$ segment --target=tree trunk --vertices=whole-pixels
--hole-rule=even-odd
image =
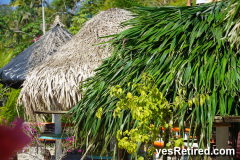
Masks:
[[[201,131],[201,127],[199,124],[196,131],[197,142],[198,146],[199,149],[200,147],[200,139]],[[197,154],[197,159],[201,160],[202,158],[202,156],[198,155]]]
[[[128,160],[128,154],[126,150],[122,149],[121,150],[118,146],[117,148],[117,160]]]
[[[169,136],[170,134],[169,129],[166,129],[165,132],[164,145],[164,149],[166,146],[166,145],[169,141]],[[167,155],[163,155],[163,160],[167,160]]]
[[[171,128],[169,125],[168,128],[165,128],[165,132],[164,136],[165,134],[164,141],[164,148],[166,148],[166,145],[169,141],[169,137],[171,132]],[[171,120],[169,115],[166,117],[167,121],[165,122],[170,123]],[[163,160],[167,160],[168,154],[167,155],[163,155]]]

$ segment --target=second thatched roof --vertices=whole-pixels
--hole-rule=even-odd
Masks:
[[[35,43],[34,43],[29,47],[18,55],[2,68],[0,70],[0,83],[4,84],[5,85],[16,89],[20,88],[23,82],[26,78],[27,76],[33,69],[42,64],[50,57],[55,54],[60,47],[61,46],[67,43],[73,36],[72,34],[63,27],[64,25],[60,22],[59,17],[60,16],[56,16],[54,23],[51,30],[50,30],[44,35]]]
[[[114,8],[101,12],[86,23],[86,24],[70,41],[59,49],[57,53],[40,66],[31,72],[25,81],[19,97],[18,103],[23,105],[26,110],[27,114],[33,114],[33,111],[37,110],[52,111],[52,104],[54,104],[54,110],[68,110],[75,106],[81,98],[81,94],[79,88],[80,82],[93,75],[96,68],[100,65],[102,60],[110,56],[112,49],[108,47],[103,47],[108,44],[95,45],[109,40],[109,38],[98,38],[105,36],[112,35],[124,30],[124,28],[119,27],[120,23],[131,18],[128,11],[121,9]]]

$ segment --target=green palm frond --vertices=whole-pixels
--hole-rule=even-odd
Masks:
[[[125,119],[131,119],[131,114],[126,110],[121,119],[114,119],[112,115],[117,99],[110,96],[109,91],[111,86],[119,85],[126,90],[129,90],[127,82],[138,82],[140,77],[143,73],[147,72],[153,76],[160,90],[171,104],[174,100],[180,89],[184,88],[187,92],[186,100],[191,99],[199,94],[209,94],[211,99],[200,106],[192,106],[192,110],[187,106],[180,111],[176,111],[176,122],[182,123],[187,116],[196,127],[201,125],[201,133],[207,133],[201,136],[200,142],[200,146],[204,147],[211,136],[211,130],[214,116],[218,114],[222,116],[231,115],[238,115],[239,111],[237,107],[240,87],[239,82],[240,77],[239,44],[239,24],[240,4],[238,0],[232,0],[231,2],[225,1],[197,6],[191,7],[162,7],[158,8],[150,7],[138,7],[133,10],[135,18],[128,21],[121,25],[131,27],[115,36],[111,44],[116,48],[111,57],[104,60],[101,66],[97,70],[96,75],[88,79],[82,87],[85,91],[83,98],[72,110],[74,114],[74,120],[79,126],[79,136],[82,137],[88,133],[88,138],[95,137],[102,129],[105,135],[112,135],[119,127],[124,128],[130,124]],[[104,113],[101,120],[98,120],[95,114],[101,106]]]

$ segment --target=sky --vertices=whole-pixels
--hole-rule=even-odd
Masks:
[[[0,0],[1,3],[4,4],[9,4],[11,0]],[[51,0],[48,1],[51,2]]]
[[[0,0],[1,3],[4,4],[9,4],[10,2],[10,0]]]

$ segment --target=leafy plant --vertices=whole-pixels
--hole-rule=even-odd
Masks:
[[[135,122],[137,128],[132,128],[123,132],[122,130],[118,130],[117,135],[118,143],[118,147],[126,149],[130,153],[137,153],[137,146],[142,143],[152,144],[160,138],[164,140],[166,148],[181,147],[183,144],[183,138],[174,139],[173,132],[173,110],[181,109],[183,105],[187,103],[192,107],[192,100],[196,106],[203,105],[208,95],[200,95],[190,100],[185,100],[186,91],[179,92],[179,96],[176,96],[175,103],[169,103],[166,98],[164,98],[162,93],[160,92],[155,84],[154,79],[151,75],[144,74],[141,79],[141,82],[136,84],[132,84],[132,90],[137,90],[136,95],[134,95],[130,92],[125,93],[119,85],[112,88],[110,94],[118,98],[119,100],[114,111],[113,116],[117,114],[119,118],[124,114],[124,110],[130,110],[132,117]],[[149,155],[152,155],[156,148],[152,145],[148,151]],[[99,109],[96,115],[100,119],[102,115],[102,108]],[[162,127],[164,127],[166,131],[162,133]],[[200,99],[200,104],[198,100],[198,99]],[[131,86],[130,82],[128,85]]]
[[[0,110],[0,119],[5,119],[8,123],[9,121],[9,123],[14,121],[18,116],[21,116],[23,119],[23,112],[24,114],[22,107],[20,107],[16,108],[16,103],[18,96],[20,92],[20,90],[13,89],[12,88],[10,92],[5,92],[5,94],[8,98],[6,105],[1,107]]]
[[[130,91],[126,95],[120,86],[113,87],[110,94],[120,99],[120,101],[116,105],[116,109],[114,110],[113,117],[116,113],[121,118],[121,112],[124,112],[124,110],[130,110],[133,118],[137,124],[135,129],[128,130],[124,131],[118,130],[117,135],[118,143],[118,147],[126,149],[130,153],[137,153],[137,146],[143,142],[147,144],[154,144],[154,141],[158,141],[156,140],[162,137],[165,142],[165,147],[169,148],[176,147],[180,147],[183,143],[183,138],[178,139],[174,138],[172,130],[173,126],[173,109],[180,108],[186,101],[180,100],[174,104],[169,104],[166,98],[164,98],[162,93],[158,89],[154,82],[154,78],[149,75],[144,75],[140,83],[134,84],[132,86],[133,90],[137,91],[137,95],[133,95]],[[149,155],[153,154],[155,150],[155,146],[151,145],[151,147],[148,151]],[[161,132],[162,126],[165,128],[166,132]],[[141,157],[138,158],[141,159]]]

